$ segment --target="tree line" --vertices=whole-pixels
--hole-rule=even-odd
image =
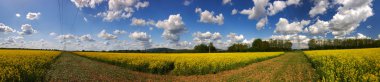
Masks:
[[[310,50],[314,50],[331,49],[345,49],[362,48],[369,48],[380,47],[380,40],[366,39],[311,39],[308,45]]]
[[[260,39],[255,39],[252,43],[251,45],[243,43],[235,43],[228,47],[227,52],[257,52],[274,51],[287,51],[291,50],[292,44],[289,40],[273,40],[271,39],[267,41],[264,41]],[[212,43],[209,43],[209,46],[205,44],[200,44],[195,46],[194,49],[197,52],[221,52],[217,50],[213,45]]]

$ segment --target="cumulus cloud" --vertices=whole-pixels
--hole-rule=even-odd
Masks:
[[[273,35],[272,34],[271,39],[278,40],[289,40],[291,41],[293,45],[292,46],[293,49],[304,49],[308,48],[308,43],[310,39],[311,38],[306,37],[308,36],[302,35],[293,34],[289,35]]]
[[[60,35],[55,38],[59,40],[61,41],[64,41],[76,39],[76,36],[71,34],[68,34],[64,35]]]
[[[380,33],[378,36],[378,39],[380,39]]]
[[[49,33],[50,36],[54,36],[58,35],[54,32]]]
[[[110,10],[106,12],[101,12],[96,15],[97,16],[99,16],[103,17],[104,22],[105,21],[111,22],[116,19],[124,18],[128,18],[132,16],[132,12],[124,13],[126,12],[120,11],[110,11]]]
[[[212,23],[216,24],[221,25],[224,23],[224,17],[222,13],[221,13],[218,15],[214,15],[214,13],[212,10],[211,12],[207,10],[205,10],[202,12],[201,8],[196,8],[195,12],[200,14],[200,18],[199,21],[203,23]]]
[[[112,40],[117,39],[117,36],[107,33],[106,30],[102,30],[98,35],[98,37],[106,40]]]
[[[276,23],[276,26],[275,33],[286,34],[296,34],[303,31],[303,27],[309,24],[311,22],[308,20],[303,20],[300,22],[295,22],[289,23],[287,19],[283,18],[280,18],[278,23]]]
[[[141,45],[145,47],[143,48],[150,48],[152,46],[151,43],[151,36],[144,32],[134,32],[130,34],[129,37],[130,38],[136,41]]]
[[[260,30],[261,29],[266,25],[268,21],[267,17],[263,18],[261,18],[256,25],[256,29]]]
[[[273,3],[269,3],[268,11],[268,15],[272,16],[273,15],[274,15],[283,10],[288,6],[294,5],[298,5],[300,2],[300,0],[289,0],[287,1],[274,1]]]
[[[114,34],[118,35],[125,34],[127,32],[123,30],[114,30],[113,33]]]
[[[30,12],[26,15],[26,19],[31,20],[36,20],[40,18],[41,13],[39,12]]]
[[[193,35],[194,39],[193,39],[195,42],[200,44],[201,43],[206,43],[213,42],[217,40],[219,40],[223,37],[222,36],[219,32],[216,32],[212,33],[208,31],[204,33],[198,32],[193,33]]]
[[[361,33],[357,33],[357,37],[355,38],[360,39],[371,39],[371,38]]]
[[[97,4],[99,4],[105,0],[71,0],[72,4],[73,2],[77,8],[81,9],[85,7],[95,8]]]
[[[184,0],[184,1],[183,5],[188,6],[193,2],[190,0]]]
[[[5,25],[6,24],[0,23],[0,32],[3,33],[15,32],[15,30],[10,27]]]
[[[142,26],[155,25],[155,21],[151,20],[147,21],[149,20],[140,19],[136,18],[132,18],[131,21],[132,21],[130,25],[135,26]]]
[[[238,10],[237,9],[233,9],[231,13],[231,15],[234,15],[238,13]]]
[[[140,8],[145,8],[149,6],[149,2],[145,1],[143,2],[138,2],[135,6],[135,7],[138,11]]]
[[[21,35],[30,35],[36,33],[37,33],[37,31],[33,29],[33,27],[29,24],[25,24],[21,26],[21,31],[17,33],[19,33]]]
[[[22,16],[18,13],[16,13],[15,16],[19,18],[20,17]]]
[[[325,13],[330,3],[328,0],[314,0],[314,5],[316,6],[312,7],[313,8],[309,11],[309,15],[312,17],[316,16],[316,15]]]
[[[285,3],[287,3],[287,5],[298,5],[300,2],[300,0],[289,0]]]
[[[255,19],[260,19],[258,23],[257,21],[256,28],[259,30],[264,27],[268,20],[267,19],[268,14],[270,16],[274,15],[283,10],[288,6],[292,5],[296,5],[300,4],[300,0],[296,0],[280,1],[274,1],[273,3],[269,3],[269,0],[253,0],[254,6],[254,7],[240,11],[240,14],[247,15],[248,15],[248,19],[252,20]]]
[[[164,31],[162,35],[162,37],[163,37],[167,40],[168,40],[172,43],[178,43],[178,42],[180,39],[180,34],[184,33],[186,30],[185,24],[182,20],[182,16],[181,18],[180,14],[175,14],[177,15],[170,15],[168,19],[164,20],[161,20],[157,22],[155,26],[159,28],[164,29]]]
[[[339,39],[371,39],[371,37],[369,37],[361,33],[357,33],[357,35],[356,36],[346,37],[338,37],[340,36],[334,38]]]
[[[270,4],[268,9],[269,11],[269,15],[274,15],[278,13],[278,12],[283,10],[283,9],[287,7],[286,2],[284,1],[274,1],[273,4]]]
[[[90,34],[85,34],[87,35],[83,35],[79,37],[80,42],[81,41],[90,42],[94,42],[95,41],[91,36]]]
[[[223,0],[222,4],[224,5],[227,4],[232,4],[231,0]]]
[[[244,41],[244,36],[242,34],[238,35],[235,33],[231,33],[227,35],[227,38],[229,38],[229,42],[234,43],[240,43]]]
[[[358,1],[354,0],[337,0],[336,3],[337,4],[341,5],[338,9],[338,11],[329,22],[331,28],[329,29],[331,30],[333,35],[336,36],[344,36],[349,34],[353,31],[359,26],[360,26],[360,23],[366,21],[366,19],[374,15],[374,14],[371,7],[372,7],[372,3],[371,5],[372,0],[362,0]]]
[[[135,11],[136,10],[143,8],[145,8],[149,6],[149,2],[145,1],[144,2],[140,2],[137,0],[109,0],[108,3],[108,10],[105,12],[101,12],[96,15],[97,16],[103,17],[104,22],[105,21],[112,22],[113,20],[125,18],[130,18]]]
[[[239,12],[241,13],[239,14],[248,15],[248,19],[258,19],[262,17],[266,16],[266,11],[265,7],[267,6],[268,2],[268,0],[253,0],[255,6],[249,9],[245,9]]]
[[[329,22],[321,20],[318,19],[316,23],[308,27],[310,34],[316,35],[319,34],[326,34],[327,31],[328,33],[329,29]]]

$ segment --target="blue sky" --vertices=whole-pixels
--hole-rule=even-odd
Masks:
[[[307,48],[307,41],[314,38],[325,39],[367,38],[376,39],[380,38],[379,18],[380,17],[376,14],[380,12],[378,7],[379,1],[370,0],[277,0],[190,0],[3,0],[0,4],[0,21],[1,25],[0,32],[1,47],[49,48],[62,49],[64,43],[68,49],[79,50],[85,49],[92,50],[133,49],[140,49],[161,47],[178,48],[191,48],[196,44],[212,42],[219,48],[224,49],[234,43],[249,43],[256,38],[261,38],[265,40],[272,39],[284,39],[293,41],[293,48]],[[261,27],[257,26],[260,20],[267,18]],[[315,8],[314,16],[309,12]],[[237,10],[235,14],[231,14],[234,9]],[[119,29],[119,33],[112,33]],[[198,7],[201,11],[195,11]],[[249,19],[249,15],[255,16]],[[295,41],[301,38],[301,42]],[[118,14],[111,14],[114,12],[118,12]],[[321,20],[319,24],[317,20]],[[161,21],[161,25],[157,24]],[[105,32],[100,32],[105,29]],[[113,2],[117,4],[110,4]],[[181,24],[175,24],[176,22]]]

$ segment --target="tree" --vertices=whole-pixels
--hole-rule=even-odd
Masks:
[[[214,46],[212,42],[210,42],[208,48],[210,53],[211,52],[216,52],[216,48]]]
[[[196,45],[194,48],[195,51],[198,52],[208,52],[209,50],[208,46],[204,44],[198,44],[200,45]]]
[[[248,45],[240,43],[236,43],[236,44],[231,45],[233,46],[228,47],[228,51],[231,52],[242,52],[247,51],[249,47],[248,46]]]
[[[262,40],[260,39],[255,39],[253,43],[252,44],[252,50],[255,51],[263,51],[262,48]]]

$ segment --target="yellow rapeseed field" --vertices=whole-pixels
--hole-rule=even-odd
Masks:
[[[163,74],[186,75],[203,74],[216,73],[225,70],[227,70],[247,65],[256,62],[261,61],[278,56],[284,52],[269,52],[247,53],[111,53],[89,52],[75,52],[82,56],[102,61],[114,64],[128,68],[134,70],[153,73],[159,74]]]
[[[356,49],[334,50],[323,50],[309,51],[305,51],[305,52],[310,59],[317,71],[321,77],[322,81],[329,81],[327,82],[336,81],[353,81],[351,82],[364,81],[379,82],[380,80],[380,48],[371,48],[367,49]]]
[[[0,50],[0,82],[26,81],[41,81],[49,66],[48,66],[50,62],[51,61],[61,52],[57,51],[50,51],[30,50]]]

